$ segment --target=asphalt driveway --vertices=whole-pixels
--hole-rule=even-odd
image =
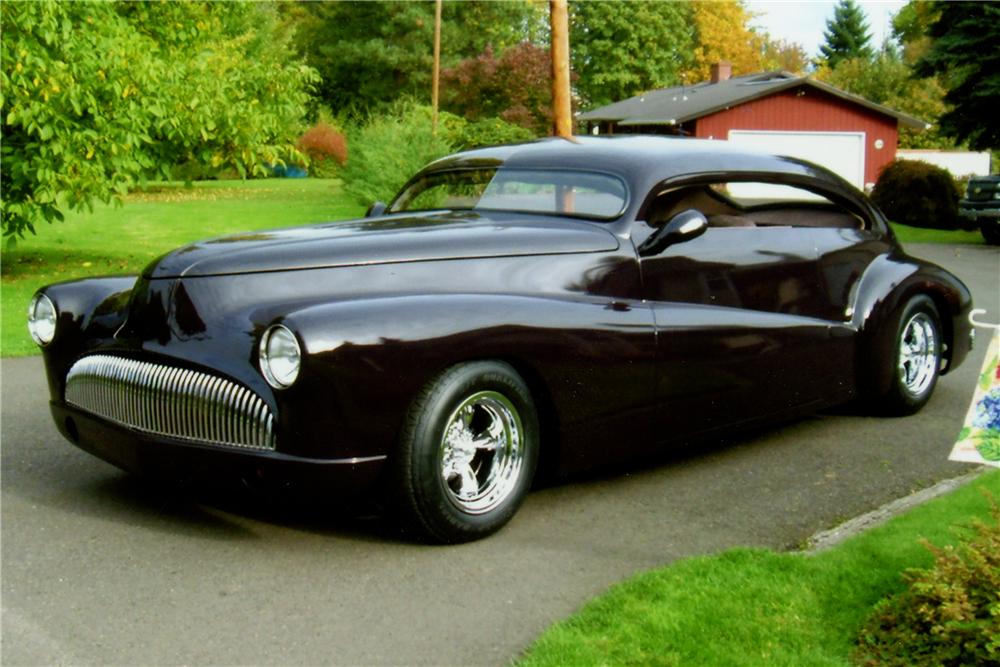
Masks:
[[[611,584],[641,569],[738,545],[793,548],[814,532],[940,480],[967,472],[969,466],[946,461],[965,413],[986,346],[981,343],[963,368],[941,380],[932,403],[916,417],[888,420],[843,413],[819,415],[760,433],[684,451],[650,465],[535,491],[510,526],[486,541],[454,547],[421,546],[395,540],[380,520],[335,508],[272,507],[250,498],[232,502],[148,486],[66,444],[51,425],[39,358],[2,360],[2,664],[506,664],[550,623],[565,616]],[[912,252],[941,263],[964,279],[994,322],[1000,317],[1000,249],[983,247],[916,246]]]

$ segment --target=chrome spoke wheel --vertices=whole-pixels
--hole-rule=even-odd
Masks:
[[[474,515],[489,512],[503,502],[518,485],[524,456],[523,427],[516,408],[503,394],[493,391],[480,391],[464,399],[447,420],[440,445],[440,472],[448,500],[460,511]]]
[[[438,542],[455,543],[483,537],[501,528],[513,517],[528,493],[539,457],[539,432],[538,417],[528,386],[514,369],[503,361],[482,360],[463,363],[449,368],[430,381],[414,402],[400,438],[400,448],[391,468],[397,485],[396,508],[404,527]]]
[[[903,389],[912,396],[917,397],[921,396],[931,387],[937,374],[940,361],[940,347],[935,323],[926,312],[916,312],[904,325],[899,341],[898,358],[899,379]]]

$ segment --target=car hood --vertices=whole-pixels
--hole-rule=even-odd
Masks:
[[[142,276],[151,279],[255,273],[388,263],[488,257],[558,254],[612,251],[618,248],[618,239],[599,224],[567,219],[510,216],[503,219],[464,211],[414,215],[400,215],[242,234],[199,242],[171,252],[150,264]]]

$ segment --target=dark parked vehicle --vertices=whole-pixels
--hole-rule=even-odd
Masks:
[[[485,536],[506,523],[522,503],[541,462],[554,473],[569,473],[635,457],[683,441],[802,414],[857,398],[879,413],[911,414],[927,402],[940,375],[958,366],[971,348],[970,292],[946,270],[904,254],[883,217],[862,194],[829,171],[801,160],[738,150],[722,142],[645,137],[555,139],[465,152],[436,161],[412,178],[389,206],[377,205],[368,219],[238,235],[193,244],[155,260],[140,276],[95,278],[40,289],[30,307],[30,331],[43,350],[55,423],[74,444],[126,470],[157,475],[295,479],[331,495],[377,488],[407,525],[430,540],[454,542]]]
[[[1000,245],[1000,173],[988,176],[971,177],[967,185],[965,196],[959,203],[959,213],[961,217],[978,224],[984,238],[989,244]]]

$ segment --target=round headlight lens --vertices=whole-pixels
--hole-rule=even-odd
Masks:
[[[53,340],[56,328],[57,312],[53,302],[45,295],[40,293],[35,295],[29,305],[28,312],[28,329],[31,336],[38,345],[45,346]]]
[[[261,340],[259,351],[260,366],[266,380],[273,388],[280,389],[291,386],[296,380],[301,364],[301,351],[295,335],[286,327],[282,325],[274,325],[266,330]]]

